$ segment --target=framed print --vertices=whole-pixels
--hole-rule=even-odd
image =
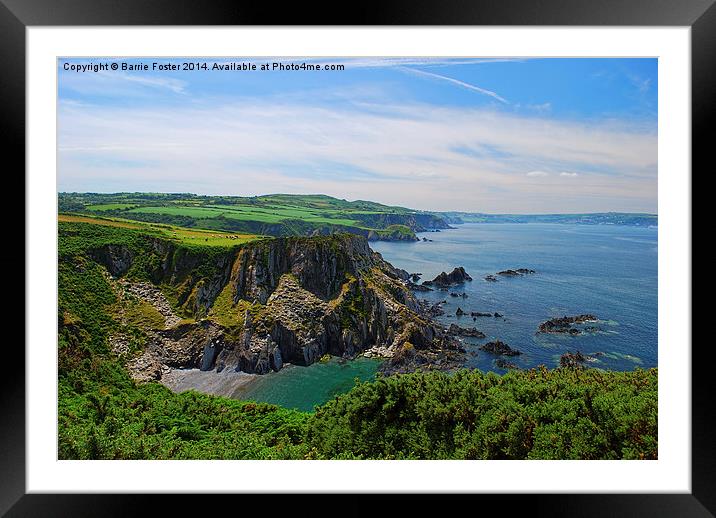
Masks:
[[[349,27],[328,18],[323,26],[265,26],[264,13],[216,3],[199,10],[174,4],[58,6],[3,1],[3,132],[26,168],[26,362],[7,376],[3,433],[5,462],[13,467],[3,486],[2,505],[10,514],[77,513],[88,493],[528,493],[553,515],[619,513],[708,516],[716,508],[708,417],[710,384],[702,348],[691,348],[691,170],[711,139],[716,11],[710,2],[658,5],[539,4],[410,9],[383,6]],[[110,512],[126,513],[126,502],[119,495],[93,498]]]

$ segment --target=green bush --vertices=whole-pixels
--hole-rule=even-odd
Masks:
[[[657,459],[657,369],[623,372],[604,372],[582,369],[564,369],[548,370],[543,368],[527,371],[514,371],[502,376],[475,371],[461,370],[452,375],[440,372],[418,373],[389,377],[361,384],[348,393],[338,397],[319,408],[308,424],[307,441],[323,458],[332,458],[347,452],[360,458],[463,459]]]

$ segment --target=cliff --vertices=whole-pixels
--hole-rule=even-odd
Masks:
[[[285,362],[303,365],[312,364],[326,354],[348,357],[370,350],[374,355],[392,359],[386,365],[386,371],[409,370],[435,361],[445,368],[455,364],[460,354],[458,343],[421,312],[420,306],[407,286],[408,273],[395,268],[370,249],[366,238],[350,234],[327,236],[279,238],[248,243],[233,250],[207,255],[206,250],[193,251],[159,239],[152,239],[140,253],[125,246],[107,245],[93,250],[90,255],[106,267],[111,276],[123,278],[123,286],[136,285],[142,277],[156,287],[184,319],[180,324],[157,330],[146,330],[147,344],[142,354],[129,360],[128,367],[137,380],[159,379],[167,367],[190,367],[212,370],[233,369],[253,373],[264,373],[281,369]],[[150,289],[133,289],[134,294],[150,293]],[[155,307],[159,305],[155,297],[147,301]]]

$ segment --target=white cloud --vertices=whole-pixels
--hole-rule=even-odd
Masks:
[[[215,194],[249,195],[276,192],[319,192],[351,199],[361,198],[433,210],[469,210],[491,212],[517,212],[626,210],[651,211],[656,210],[657,138],[654,133],[616,123],[594,124],[529,117],[480,109],[446,108],[415,104],[373,105],[370,111],[253,99],[199,106],[192,104],[168,110],[144,107],[96,107],[84,104],[60,103],[58,131],[58,182],[60,190],[82,191],[153,190]],[[571,169],[597,171],[578,182],[556,182],[553,174],[536,183],[532,173]],[[464,153],[465,149],[500,150],[499,154]],[[133,168],[111,166],[131,161]]]
[[[549,173],[544,171],[531,171],[527,173],[526,172],[526,176],[531,177],[542,177],[549,176]]]
[[[577,177],[578,175],[578,173],[574,172],[561,172],[560,175],[562,177]]]

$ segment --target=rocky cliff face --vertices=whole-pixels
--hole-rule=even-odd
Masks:
[[[422,363],[441,356],[442,349],[456,352],[455,342],[421,312],[420,306],[406,285],[408,273],[393,267],[370,249],[365,238],[349,234],[329,236],[279,238],[249,243],[232,252],[226,252],[207,257],[159,240],[153,242],[150,255],[141,258],[153,282],[174,295],[177,309],[194,318],[164,330],[149,333],[148,345],[142,355],[128,364],[137,379],[159,379],[165,367],[190,367],[212,370],[233,369],[256,374],[281,369],[285,362],[309,366],[326,354],[348,357],[370,350],[390,359],[408,343]],[[115,276],[130,272],[138,258],[120,248],[97,250],[93,256]],[[402,353],[389,364],[405,370]],[[415,355],[410,355],[410,361],[415,363]]]
[[[360,221],[364,224],[376,228],[384,228],[390,225],[404,225],[416,232],[422,232],[427,230],[442,229],[446,229],[450,228],[449,223],[441,216],[435,214],[423,213],[401,214],[391,214],[381,213],[379,214],[353,214],[351,217]]]

